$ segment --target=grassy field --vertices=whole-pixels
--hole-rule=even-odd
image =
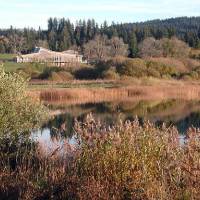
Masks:
[[[3,63],[3,65],[5,72],[15,72],[17,69],[26,67],[26,63],[19,63],[8,61],[7,61]]]
[[[123,86],[123,84],[119,82],[114,81],[98,80],[91,81],[85,80],[79,81],[81,80],[71,80],[73,81],[64,82],[60,82],[42,81],[30,81],[29,84],[29,89],[40,89],[38,90],[44,89],[48,89],[52,88],[56,89],[67,88],[115,88]]]
[[[198,81],[186,81],[182,80],[164,79],[160,79],[148,77],[144,77],[146,78],[142,78],[138,79],[136,78],[116,80],[105,80],[101,79],[97,80],[74,80],[62,82],[49,81],[35,80],[31,80],[29,83],[29,89],[32,90],[37,90],[48,89],[55,88],[53,89],[76,88],[119,88],[129,86],[133,87],[136,86],[164,86],[162,87],[169,86],[175,86],[179,87],[184,86],[190,86],[194,85],[195,86],[199,86],[200,82]]]
[[[2,64],[4,68],[5,71],[8,72],[15,72],[17,69],[25,67],[27,65],[24,63],[16,63],[14,60],[16,56],[15,54],[0,54],[0,62],[4,63]]]
[[[16,56],[15,54],[0,54],[0,60],[3,61],[13,61]]]

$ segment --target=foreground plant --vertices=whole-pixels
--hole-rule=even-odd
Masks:
[[[102,199],[102,197],[108,199],[198,199],[200,184],[200,154],[199,150],[200,144],[198,131],[194,129],[189,130],[187,140],[183,146],[180,143],[180,136],[178,132],[175,128],[167,128],[164,126],[160,129],[155,127],[152,123],[146,122],[142,128],[137,119],[133,122],[128,121],[112,127],[108,128],[94,120],[92,116],[89,116],[85,123],[76,123],[77,134],[80,142],[80,156],[77,163],[77,176],[83,181],[81,189],[81,194],[86,199]]]
[[[27,83],[20,75],[14,74],[9,74],[5,73],[1,67],[0,70],[0,173],[1,171],[0,180],[1,184],[4,180],[4,175],[14,172],[21,163],[28,163],[30,166],[32,162],[31,157],[35,157],[34,156],[36,149],[36,145],[30,140],[30,136],[31,130],[40,126],[47,118],[47,110],[38,102],[33,102],[33,100],[26,95]],[[9,186],[9,175],[6,181]],[[3,190],[3,188],[0,189]]]
[[[46,111],[44,107],[38,102],[33,102],[31,98],[29,98],[26,94],[27,85],[27,81],[17,74],[9,74],[5,73],[1,67],[0,70],[0,136],[6,136],[10,135],[15,136],[24,132],[28,132],[34,128],[37,128],[46,118]]]
[[[68,157],[63,157],[57,152],[50,153],[49,156],[43,156],[37,145],[35,146],[35,150],[30,151],[29,158],[30,162],[18,162],[16,168],[12,169],[5,167],[0,172],[0,179],[1,183],[0,187],[1,197],[8,199],[14,195],[15,199],[83,199],[128,200],[126,199],[141,200],[152,200],[156,199],[163,200],[182,200],[199,199],[200,191],[200,131],[192,128],[189,130],[183,143],[178,132],[175,128],[168,128],[164,126],[161,129],[146,121],[142,127],[136,118],[134,122],[126,121],[109,127],[95,120],[92,115],[89,115],[84,122],[76,122],[74,127],[78,144],[73,148],[67,143]]]

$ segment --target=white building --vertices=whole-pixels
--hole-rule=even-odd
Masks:
[[[73,64],[84,63],[83,58],[83,56],[78,54],[78,52],[73,50],[69,50],[61,52],[57,52],[53,51],[40,47],[36,47],[33,53],[25,55],[21,55],[17,56],[17,63],[30,63],[28,62],[48,63],[51,65],[61,66],[65,66],[71,64]]]

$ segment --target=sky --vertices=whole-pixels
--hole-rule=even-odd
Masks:
[[[117,23],[126,22],[137,22],[149,20],[154,19],[162,19],[174,17],[187,16],[200,16],[200,0],[95,0],[28,0],[0,0],[0,28],[9,28],[11,25],[17,28],[32,27],[38,29],[39,25],[44,30],[47,26],[47,22],[48,18],[53,17],[63,18],[62,17],[68,18],[75,23],[79,19],[83,19],[94,18],[98,23],[102,23],[106,20],[110,23],[113,21]]]

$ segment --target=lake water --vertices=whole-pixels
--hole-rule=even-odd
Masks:
[[[185,134],[189,127],[193,126],[199,128],[200,128],[200,101],[194,100],[168,99],[170,100],[147,100],[123,101],[102,102],[96,103],[90,103],[70,105],[66,104],[59,105],[59,102],[55,105],[49,105],[50,110],[56,115],[52,119],[39,130],[33,133],[34,137],[40,142],[47,152],[58,147],[63,146],[67,143],[72,144],[76,143],[73,133],[74,120],[77,119],[81,121],[85,119],[88,114],[92,113],[95,118],[103,123],[110,125],[116,123],[120,120],[133,120],[137,116],[141,124],[146,120],[150,121],[158,126],[162,125],[164,123],[168,126],[176,126],[182,136]]]

